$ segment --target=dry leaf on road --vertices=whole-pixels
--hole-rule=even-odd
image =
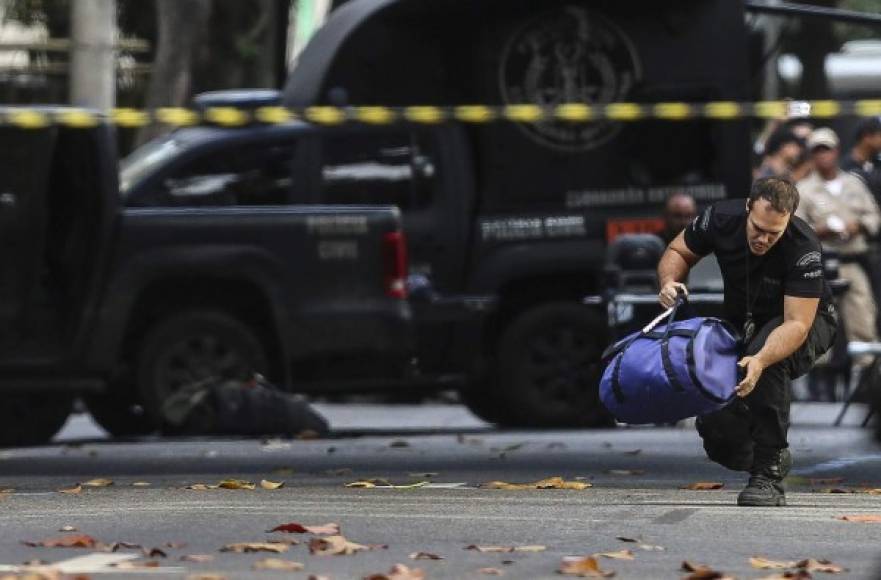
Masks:
[[[328,576],[322,575],[317,575],[311,574],[313,575],[308,576],[307,580],[330,580],[332,579]]]
[[[22,541],[21,543],[30,547],[42,547],[53,548],[57,547],[64,548],[86,548],[91,549],[100,546],[100,542],[88,535],[81,534],[79,535],[68,535],[55,538],[51,538],[39,541]]]
[[[603,557],[611,559],[628,560],[634,560],[635,557],[632,551],[628,550],[621,550],[619,551],[598,553],[592,555],[595,557]]]
[[[416,568],[410,568],[402,564],[395,564],[388,573],[382,574],[383,573],[369,575],[364,577],[364,580],[422,580],[426,577],[423,570]]]
[[[786,571],[784,572],[761,577],[755,580],[812,580],[813,576],[808,572],[804,570],[797,570],[795,571]]]
[[[557,476],[530,483],[511,483],[500,481],[493,481],[479,485],[481,488],[488,489],[513,490],[550,489],[558,489],[583,490],[592,487],[592,483],[579,481],[566,481],[562,478]]]
[[[683,580],[733,580],[732,578],[723,572],[717,571],[706,565],[693,563],[689,561],[683,561],[682,564],[681,570],[690,573],[688,576],[683,577]]]
[[[572,575],[581,577],[604,578],[608,578],[615,575],[615,571],[606,571],[601,569],[596,558],[592,556],[569,556],[562,559],[558,573],[565,575]]]
[[[409,555],[409,559],[420,560],[440,560],[444,559],[443,557],[432,553],[424,552],[414,552]]]
[[[210,562],[214,560],[214,556],[209,554],[191,554],[187,555],[180,556],[181,561],[197,563],[205,563]]]
[[[250,543],[239,543],[227,544],[219,550],[222,552],[245,553],[263,552],[282,553],[289,549],[289,545],[281,543],[269,542],[254,542]]]
[[[82,483],[81,485],[87,487],[107,487],[113,485],[113,481],[109,479],[93,479]]]
[[[334,535],[321,538],[313,538],[309,543],[309,549],[311,554],[320,556],[335,555],[350,555],[360,551],[371,550],[370,546],[358,544],[349,541],[341,535]]]
[[[274,490],[282,488],[286,484],[283,481],[279,482],[275,482],[267,480],[260,480],[260,488],[267,490]]]
[[[471,550],[483,553],[502,553],[525,552],[542,552],[546,550],[546,546],[540,545],[507,546],[476,545],[470,545],[463,548],[466,550]]]
[[[185,487],[186,490],[205,491],[219,488],[215,485],[211,485],[200,483],[195,484],[189,485]]]
[[[837,519],[844,521],[850,522],[865,523],[881,523],[881,515],[871,514],[865,514],[861,515],[850,515],[838,516]]]
[[[753,568],[762,569],[784,569],[796,567],[797,563],[796,561],[777,561],[768,559],[764,557],[759,556],[757,557],[751,557],[749,561]]]
[[[375,488],[398,489],[413,489],[423,487],[430,482],[422,481],[406,484],[393,484],[387,480],[383,479],[371,479],[369,480],[362,480],[345,484],[345,487],[350,488]]]
[[[256,485],[253,483],[248,481],[235,479],[227,479],[220,482],[217,486],[222,489],[235,490],[252,490],[256,489]]]
[[[680,489],[689,490],[696,490],[701,491],[716,490],[724,488],[724,483],[718,482],[696,482],[694,483],[688,484],[680,487]]]
[[[847,571],[847,569],[834,564],[827,560],[806,559],[798,562],[796,565],[797,568],[810,572],[820,572],[832,574],[839,574]]]
[[[488,567],[489,568],[480,568],[477,572],[482,574],[496,576],[502,576],[505,574],[501,569]]]
[[[71,495],[80,494],[82,490],[82,485],[78,484],[73,487],[59,490],[58,489],[59,493]]]
[[[615,538],[623,542],[636,543],[641,550],[648,551],[665,551],[665,548],[662,546],[643,543],[643,540],[638,538],[634,538],[619,536]]]
[[[328,523],[321,525],[312,525],[312,526],[300,524],[295,522],[279,525],[267,532],[270,533],[274,532],[293,533],[310,533],[318,535],[339,535],[341,530],[338,523]]]
[[[275,558],[266,558],[257,561],[253,565],[254,570],[292,571],[302,571],[305,565],[299,562]]]
[[[150,487],[152,484],[148,482],[140,481],[131,483],[132,488],[133,487],[140,487],[138,488],[146,487]]]
[[[68,525],[64,525],[66,526],[62,526],[59,530],[59,532],[75,532],[79,530],[76,527]]]
[[[154,568],[157,568],[161,565],[156,561],[149,561],[141,562],[128,560],[112,564],[112,567],[121,570],[134,570]]]

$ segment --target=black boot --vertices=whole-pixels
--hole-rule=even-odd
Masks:
[[[738,506],[766,506],[773,507],[786,505],[784,488],[781,483],[790,470],[792,463],[791,455],[788,449],[775,450],[771,451],[756,448],[753,467],[748,484],[738,497]]]

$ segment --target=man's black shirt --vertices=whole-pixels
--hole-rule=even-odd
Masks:
[[[774,317],[783,315],[783,296],[820,298],[819,311],[825,310],[831,302],[831,293],[825,281],[821,245],[813,229],[800,218],[793,216],[781,238],[764,256],[755,256],[749,249],[746,236],[746,199],[733,199],[716,203],[706,209],[684,231],[685,243],[692,252],[701,256],[715,252],[724,281],[724,306],[727,319],[741,328],[750,309],[756,325],[760,327]],[[747,297],[747,272],[749,268],[749,292]]]

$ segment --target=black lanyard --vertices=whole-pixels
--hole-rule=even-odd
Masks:
[[[764,282],[764,270],[765,262],[763,258],[761,264],[761,268],[759,272],[760,280],[755,296],[750,301],[750,258],[751,252],[747,237],[747,243],[746,248],[747,252],[746,257],[746,319],[743,326],[743,337],[744,345],[747,345],[752,339],[755,333],[755,323],[753,319],[753,308],[761,293]]]

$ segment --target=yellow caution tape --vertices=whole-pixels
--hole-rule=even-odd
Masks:
[[[404,107],[372,106],[348,107],[316,106],[304,108],[289,108],[281,106],[265,106],[253,109],[230,107],[210,107],[203,111],[172,107],[144,110],[129,108],[118,108],[105,112],[59,107],[0,107],[0,125],[29,129],[39,129],[54,125],[76,128],[87,128],[106,123],[126,128],[137,128],[156,123],[177,127],[206,123],[226,127],[239,127],[250,124],[282,124],[301,119],[320,125],[336,125],[349,122],[377,125],[388,125],[401,122],[432,124],[453,121],[472,124],[485,124],[502,121],[522,123],[538,123],[633,122],[643,120],[660,120],[678,122],[697,119],[730,120],[750,118],[767,119],[783,119],[794,111],[801,115],[816,119],[829,119],[844,116],[868,116],[881,115],[881,99],[845,101],[829,100],[799,101],[767,101],[749,102],[719,101],[704,103],[666,102],[647,104],[620,102],[603,104],[563,103],[554,105],[518,104],[499,106],[475,104],[448,107],[440,106],[408,106]]]

